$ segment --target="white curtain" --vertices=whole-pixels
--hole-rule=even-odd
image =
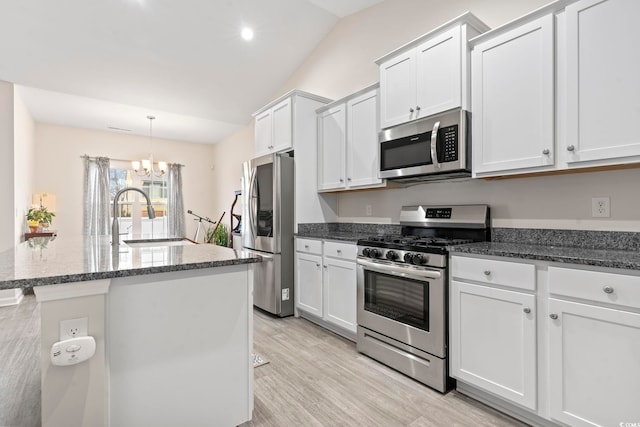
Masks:
[[[103,157],[89,158],[91,157],[84,157],[85,168],[84,181],[84,214],[83,233],[90,236],[101,235],[108,235],[110,232],[109,220],[110,222],[110,188],[109,169],[110,165],[109,158]]]
[[[182,165],[178,164],[168,164],[167,187],[167,232],[169,236],[185,237],[186,233],[185,226],[185,216],[182,192],[182,176],[181,171]]]

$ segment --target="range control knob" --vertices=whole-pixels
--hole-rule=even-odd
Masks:
[[[381,254],[380,250],[375,248],[371,248],[369,251],[369,256],[372,258],[377,258],[381,256]]]
[[[416,265],[420,265],[424,264],[427,260],[427,258],[425,255],[421,254],[414,254],[412,258],[412,263]]]
[[[389,260],[393,261],[397,260],[399,256],[397,252],[391,250],[386,253],[386,258]]]
[[[362,251],[362,255],[365,257],[369,257],[370,255],[370,249],[368,248],[364,248]]]
[[[410,253],[406,253],[403,258],[405,263],[411,264],[414,254]]]

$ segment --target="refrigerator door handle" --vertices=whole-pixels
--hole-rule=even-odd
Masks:
[[[257,210],[258,199],[255,193],[257,170],[254,168],[252,168],[249,186],[249,190],[248,199],[249,203],[248,210],[249,216],[248,220],[250,227],[252,238],[254,242],[257,237],[256,233],[255,214]]]
[[[268,254],[263,252],[253,250],[245,248],[241,249],[246,252],[248,252],[254,255],[257,255],[268,260],[270,260],[274,259],[274,256],[272,254]]]

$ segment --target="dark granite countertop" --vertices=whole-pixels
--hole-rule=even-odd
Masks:
[[[28,289],[36,286],[148,274],[226,266],[233,265],[260,262],[261,258],[246,252],[209,244],[178,246],[165,246],[131,247],[121,243],[115,250],[110,244],[110,236],[84,237],[57,236],[34,238],[0,254],[0,289],[23,288]]]
[[[572,264],[577,264],[613,268],[640,270],[640,250],[624,250],[618,249],[614,250],[542,245],[527,244],[504,242],[487,242],[483,243],[474,243],[448,247],[451,254],[460,253],[508,257]]]

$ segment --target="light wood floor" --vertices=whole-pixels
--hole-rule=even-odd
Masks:
[[[445,426],[523,426],[518,422],[455,392],[442,395],[412,380],[357,352],[354,344],[305,320],[291,317],[283,319],[275,318],[256,309],[254,319],[254,348],[271,362],[255,369],[255,407],[253,420],[242,426],[272,426],[276,427],[301,426],[379,426],[384,427],[407,426],[411,427],[426,426],[434,427]],[[0,307],[0,427],[40,427],[40,368],[39,364],[40,316],[34,296],[28,296],[19,306]]]
[[[242,426],[379,426],[383,427],[404,426],[416,427],[421,426],[522,426],[524,425],[456,392],[443,395],[357,352],[355,344],[300,318],[279,319],[254,309],[254,349],[271,362],[254,370],[255,406],[253,420]]]

